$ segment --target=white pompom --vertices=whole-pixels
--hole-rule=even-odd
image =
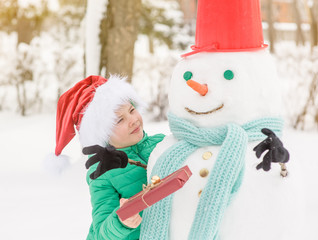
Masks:
[[[54,175],[61,175],[63,171],[69,167],[70,165],[69,157],[65,155],[61,155],[57,156],[53,153],[47,155],[43,162],[43,166],[45,171],[50,173]]]

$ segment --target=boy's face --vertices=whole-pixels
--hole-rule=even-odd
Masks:
[[[140,141],[143,137],[143,123],[141,115],[139,113],[131,103],[128,103],[121,106],[116,112],[117,117],[118,117],[116,125],[114,127],[113,132],[109,140],[109,144],[113,145],[116,148],[122,148],[134,145]]]

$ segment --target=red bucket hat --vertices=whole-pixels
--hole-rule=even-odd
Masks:
[[[195,44],[190,48],[194,51],[181,55],[184,57],[200,52],[227,52],[250,51],[254,51],[268,47],[264,42],[261,15],[260,4],[259,0],[198,0],[196,29],[195,40]]]

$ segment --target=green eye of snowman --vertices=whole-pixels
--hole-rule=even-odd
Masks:
[[[224,73],[224,78],[227,80],[232,80],[234,78],[234,74],[233,71],[229,70],[226,70]]]
[[[188,71],[187,71],[183,74],[183,78],[187,81],[191,79],[193,75],[192,72]]]

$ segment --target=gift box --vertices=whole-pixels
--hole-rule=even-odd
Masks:
[[[143,186],[143,190],[130,198],[129,198],[127,202],[116,211],[117,214],[120,218],[123,221],[157,202],[175,192],[179,189],[183,187],[188,180],[192,174],[188,166],[184,166],[161,180],[158,176],[153,176],[151,180],[152,183],[146,186]]]

